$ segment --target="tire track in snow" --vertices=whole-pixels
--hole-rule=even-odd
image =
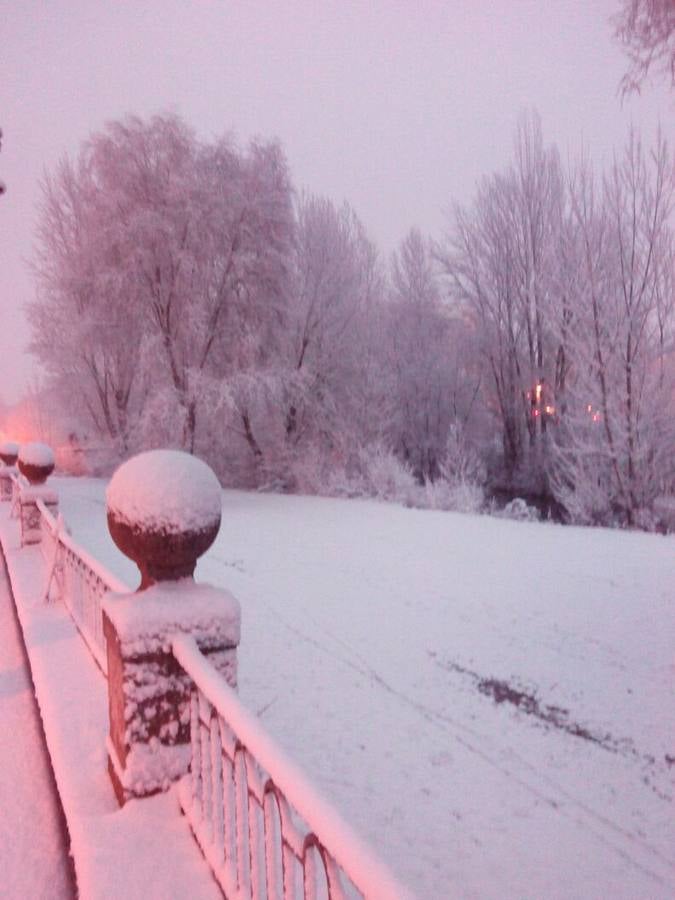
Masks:
[[[449,715],[419,701],[391,685],[358,651],[320,624],[312,614],[303,608],[303,615],[319,629],[331,641],[348,654],[338,654],[325,644],[291,623],[274,608],[268,605],[269,610],[284,628],[325,654],[360,674],[415,711],[431,724],[441,728],[466,750],[565,818],[583,828],[630,865],[675,895],[675,862],[647,842],[580,800],[542,769],[527,761],[511,746],[494,746],[494,736],[488,737]],[[495,753],[506,755],[509,760],[506,764],[475,743],[490,744]]]

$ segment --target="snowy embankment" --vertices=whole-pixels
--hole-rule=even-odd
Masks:
[[[224,492],[220,538],[197,567],[196,579],[226,586],[241,600],[240,696],[349,821],[421,897],[669,898],[675,895],[675,739],[672,654],[675,629],[675,537],[571,528],[400,508],[379,503]],[[117,553],[106,531],[103,481],[52,479],[61,496],[61,509],[76,538],[131,585],[139,582],[135,567]]]

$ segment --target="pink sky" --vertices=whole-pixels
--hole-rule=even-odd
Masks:
[[[454,200],[469,201],[477,178],[508,162],[516,119],[522,109],[535,106],[542,116],[545,140],[558,142],[565,159],[583,143],[598,163],[611,158],[612,150],[621,146],[631,121],[650,139],[660,121],[671,141],[675,136],[675,97],[661,84],[648,85],[640,96],[621,104],[615,91],[625,65],[622,53],[612,42],[609,20],[620,0],[566,0],[549,4],[536,0],[471,0],[294,2],[203,0],[51,0],[4,0],[1,13],[0,122],[4,135],[0,174],[9,191],[0,201],[0,398],[15,401],[35,370],[25,348],[30,336],[21,308],[34,292],[26,262],[31,253],[41,174],[66,153],[73,154],[90,132],[130,111],[143,115],[164,110],[177,111],[204,137],[233,130],[243,141],[256,134],[281,138],[297,185],[351,203],[384,253],[389,253],[413,224],[438,237],[444,226],[443,210]]]

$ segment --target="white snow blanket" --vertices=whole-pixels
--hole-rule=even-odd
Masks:
[[[197,579],[229,588],[242,604],[239,681],[241,698],[350,823],[421,898],[672,898],[675,894],[675,740],[673,642],[675,631],[675,537],[586,529],[402,508],[381,503],[224,492],[221,534],[197,568]],[[118,554],[106,531],[103,481],[52,479],[61,493],[61,508],[76,537],[126,581],[138,584],[136,568]]]

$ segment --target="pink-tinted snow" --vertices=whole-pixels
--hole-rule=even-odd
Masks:
[[[675,895],[675,792],[672,641],[675,630],[675,537],[516,522],[449,513],[405,509],[384,503],[224,492],[222,529],[214,546],[198,563],[196,578],[230,588],[242,604],[242,636],[239,654],[239,691],[241,699],[348,821],[421,898],[611,898],[669,900]],[[76,536],[128,581],[134,569],[114,548],[107,533],[102,503],[104,483],[84,479],[61,481],[61,507]],[[496,701],[500,683],[537,698],[543,711],[559,717],[558,727],[508,700]]]
[[[169,533],[202,530],[217,521],[221,510],[221,495],[219,483],[214,473],[204,462],[189,454],[173,450],[155,450],[139,454],[120,466],[111,479],[106,494],[108,508],[126,523],[150,530],[159,530]]]
[[[62,603],[45,603],[46,571],[39,545],[21,547],[17,521],[9,518],[9,503],[0,504],[0,537],[8,565],[55,778],[66,817],[80,896],[93,900],[110,900],[121,896],[128,900],[163,900],[170,897],[189,897],[201,900],[217,900],[220,894],[180,812],[177,796],[172,791],[144,801],[132,801],[119,810],[107,772],[106,747],[108,723],[106,682]],[[60,896],[49,888],[44,892],[17,893],[17,898]],[[17,787],[14,802],[22,805],[33,786]],[[10,842],[0,847],[0,864],[13,847]],[[4,897],[2,879],[5,869],[0,867],[0,896]],[[40,861],[34,861],[40,878]]]
[[[36,442],[21,445],[18,456],[19,460],[26,464],[36,466],[48,466],[53,465],[55,460],[53,451],[47,444]]]
[[[15,900],[22,898],[52,898],[58,900],[74,897],[75,888],[68,854],[69,843],[45,745],[42,725],[33,694],[33,688],[6,576],[3,559],[0,555],[0,897]]]
[[[106,598],[105,609],[115,627],[121,641],[129,653],[138,654],[158,651],[158,647],[153,645],[153,634],[164,636],[159,640],[165,640],[167,634],[186,632],[208,632],[217,643],[238,645],[240,637],[240,604],[227,590],[197,584],[190,578],[153,585],[142,593],[142,603],[136,594],[118,596],[111,594]],[[169,645],[161,647],[166,653],[170,649]]]
[[[0,453],[7,455],[13,455],[18,454],[19,450],[19,444],[11,441],[7,441],[0,444]]]

